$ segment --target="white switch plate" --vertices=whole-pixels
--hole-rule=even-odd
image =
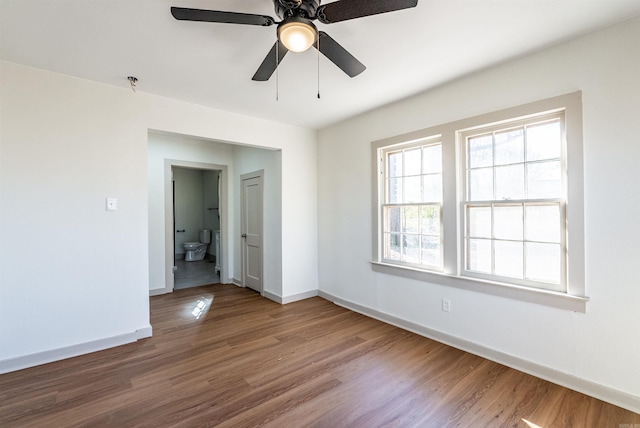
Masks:
[[[109,211],[113,211],[117,210],[117,199],[115,198],[106,198],[106,210]]]

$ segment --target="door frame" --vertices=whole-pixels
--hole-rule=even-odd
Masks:
[[[244,185],[244,181],[248,179],[258,178],[260,185],[260,213],[258,217],[260,226],[260,257],[261,261],[260,270],[260,293],[263,297],[265,293],[264,280],[264,169],[263,169],[252,172],[243,174],[240,175],[240,197],[241,201],[240,214],[240,234],[245,233],[244,226],[245,210]],[[245,279],[246,279],[245,256],[245,240],[241,235],[240,239],[241,245],[241,281],[243,287],[247,287]]]
[[[173,179],[172,168],[177,167],[190,168],[200,170],[216,170],[220,171],[219,201],[220,228],[221,240],[220,246],[221,260],[220,283],[230,283],[229,274],[230,270],[229,259],[229,237],[228,216],[230,212],[230,206],[228,192],[228,165],[223,165],[195,162],[171,159],[165,159],[164,164],[164,182],[165,194],[164,219],[165,251],[165,293],[172,292],[174,288],[174,253],[175,249],[174,240],[174,229]]]

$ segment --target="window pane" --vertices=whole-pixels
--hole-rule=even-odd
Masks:
[[[493,168],[483,168],[481,169],[473,170],[469,171],[469,200],[489,200],[493,199]]]
[[[400,249],[401,235],[397,234],[392,234],[384,233],[384,258],[394,260],[400,260]]]
[[[513,165],[495,168],[496,192],[496,199],[524,199],[524,164],[516,164],[518,165]]]
[[[403,237],[403,251],[402,260],[409,263],[419,264],[420,250],[419,235],[409,235],[405,234]]]
[[[560,161],[551,161],[549,162],[532,163],[527,165],[527,181],[528,197],[532,199],[553,198],[560,198],[562,195],[561,170]]]
[[[402,207],[403,215],[403,232],[414,233],[418,233],[419,231],[418,226],[419,228],[419,208],[414,206],[409,207]]]
[[[420,233],[424,235],[435,235],[439,239],[441,227],[440,216],[440,207],[432,206],[421,207],[421,226]]]
[[[431,174],[423,176],[423,184],[424,196],[422,200],[424,202],[442,202],[442,178],[441,174]]]
[[[397,177],[402,176],[402,152],[395,152],[397,153],[392,153],[388,155],[388,177]]]
[[[493,216],[494,214],[494,238],[499,239],[522,240],[523,236],[523,210],[521,205],[515,206],[498,206],[494,207]]]
[[[495,158],[494,165],[500,165],[518,163],[522,163],[524,160],[524,144],[523,129],[519,129],[496,133],[494,137],[495,153]]]
[[[421,245],[422,263],[425,264],[435,266],[441,266],[441,260],[440,237],[422,236],[421,239]]]
[[[404,177],[404,198],[403,202],[411,203],[422,202],[421,176],[415,176],[413,177]]]
[[[487,207],[468,207],[467,211],[468,216],[469,232],[468,230],[469,237],[478,238],[491,238],[491,207],[485,206]]]
[[[384,232],[394,232],[398,233],[401,232],[401,211],[400,207],[385,207],[385,227]]]
[[[561,253],[559,244],[526,243],[526,278],[528,279],[548,282],[556,284],[560,284],[561,270]]]
[[[491,273],[491,241],[482,239],[468,239],[468,258],[467,262],[468,270],[487,273]]]
[[[525,221],[525,234],[526,240],[560,243],[560,231],[561,227],[560,220],[560,207],[558,203],[553,205],[527,205],[525,209],[526,210]]]
[[[423,148],[423,173],[438,173],[442,171],[442,147],[439,143],[438,145],[428,146]]]
[[[560,158],[561,154],[561,125],[559,120],[547,123],[533,126],[527,128],[527,146],[526,155],[527,161],[532,161],[546,159]]]
[[[523,278],[523,242],[499,241],[494,241],[495,259],[495,274],[498,275],[516,278]]]
[[[402,203],[402,178],[392,178],[388,180],[388,203]]]
[[[404,152],[404,176],[419,175],[421,174],[421,148],[416,149],[408,150]]]
[[[492,136],[491,134],[483,136],[468,138],[468,168],[474,168],[494,165],[493,164],[493,159]]]

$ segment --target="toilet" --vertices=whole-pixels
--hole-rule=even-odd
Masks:
[[[211,242],[211,230],[205,229],[200,231],[200,242],[185,242],[183,246],[186,252],[185,255],[185,261],[199,261],[205,259],[207,245]]]

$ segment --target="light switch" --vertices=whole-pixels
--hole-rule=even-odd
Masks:
[[[106,210],[109,211],[113,211],[117,210],[117,199],[115,198],[106,198]]]

